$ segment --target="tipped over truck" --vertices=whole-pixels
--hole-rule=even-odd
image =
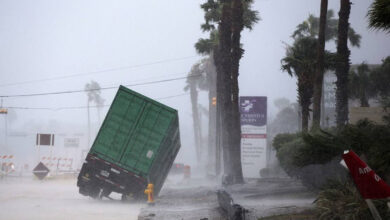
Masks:
[[[134,198],[137,199],[144,198],[144,191],[149,183],[154,184],[155,195],[157,195],[161,189],[181,145],[177,110],[169,107],[133,91],[121,85],[88,154],[82,167],[78,178],[77,185],[81,194],[95,198],[108,197],[111,192],[122,193],[122,199]]]

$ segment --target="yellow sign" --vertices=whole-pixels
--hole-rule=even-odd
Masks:
[[[216,106],[217,102],[217,98],[216,97],[212,97],[212,105]]]

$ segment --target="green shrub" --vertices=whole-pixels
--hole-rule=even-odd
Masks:
[[[370,212],[366,203],[360,195],[358,191],[354,185],[351,180],[347,181],[330,181],[325,187],[318,195],[315,201],[316,208],[318,212],[318,219],[333,219],[348,220],[346,219],[367,220],[372,219]],[[381,215],[385,219],[390,219],[389,211],[387,213],[387,206],[385,200],[377,200],[373,201]]]
[[[280,134],[274,138],[273,145],[277,152],[276,155],[282,167],[290,176],[294,176],[299,168],[314,164],[325,164],[338,159],[340,162],[343,151],[352,149],[366,161],[371,168],[375,170],[378,174],[388,182],[390,181],[390,126],[378,125],[366,120],[362,120],[355,125],[348,125],[343,129],[339,130],[334,128],[326,131],[322,130],[312,133]]]
[[[383,125],[377,125],[367,120],[363,120],[354,125],[350,125],[346,127],[346,128],[339,132],[339,139],[343,139],[351,149],[355,151],[359,155],[364,155],[365,159],[368,164],[372,169],[386,180],[390,181],[388,176],[390,173],[390,127]]]
[[[299,172],[299,167],[296,166],[294,160],[296,155],[305,144],[302,138],[303,137],[297,136],[294,137],[290,136],[291,137],[284,136],[283,137],[278,139],[279,135],[277,136],[276,136],[274,140],[279,140],[276,142],[280,143],[280,145],[277,151],[276,156],[277,157],[279,161],[281,166],[284,170],[289,176],[297,176],[297,172]],[[286,142],[279,141],[281,140],[281,139]]]
[[[343,146],[337,136],[331,133],[323,131],[312,133],[307,133],[302,135],[304,143],[305,143],[299,150],[295,155],[294,164],[299,167],[303,167],[312,164],[322,164],[327,163],[331,160],[336,157],[341,158],[343,151],[346,147]]]
[[[273,140],[273,146],[277,152],[284,144],[285,144],[294,140],[300,137],[300,133],[290,134],[292,133],[284,133],[276,135],[274,139]]]
[[[343,129],[330,129],[326,131],[322,130],[312,133],[280,134],[275,137],[273,141],[273,145],[277,152],[276,155],[283,170],[291,177],[299,178],[304,185],[312,189],[317,190],[330,179],[340,178],[342,179],[349,175],[339,164],[344,150],[352,149],[365,160],[370,167],[378,173],[385,181],[390,182],[390,126],[378,125],[366,120],[362,120],[355,125],[348,125]]]

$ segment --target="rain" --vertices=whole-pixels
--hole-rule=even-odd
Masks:
[[[216,219],[390,219],[390,156],[388,152],[390,145],[390,83],[390,13],[383,8],[390,6],[387,0],[280,0],[122,1],[85,0],[52,1],[2,0],[0,7],[0,219],[134,219],[143,220]]]

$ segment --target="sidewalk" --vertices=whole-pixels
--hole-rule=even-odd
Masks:
[[[192,180],[173,182],[167,181],[166,186],[164,186],[158,198],[156,198],[155,205],[146,207],[141,210],[138,220],[198,220],[202,219],[215,220],[223,220],[219,207],[216,193],[217,187],[216,183],[211,182],[201,179],[190,179]]]
[[[287,178],[269,178],[263,179],[249,181],[245,184],[241,185],[236,185],[230,186],[224,189],[231,195],[235,204],[239,204],[250,212],[251,219],[257,219],[263,217],[286,214],[297,214],[313,208],[313,202],[315,199],[315,195],[309,191],[298,181]]]

